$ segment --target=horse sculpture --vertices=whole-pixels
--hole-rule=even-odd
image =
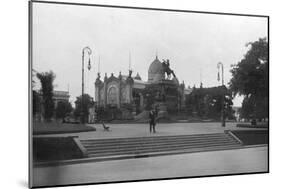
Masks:
[[[176,77],[176,76],[174,72],[170,67],[169,59],[165,60],[163,59],[162,65],[164,69],[164,71],[167,75],[167,78],[170,79],[171,75],[172,74],[175,79]]]

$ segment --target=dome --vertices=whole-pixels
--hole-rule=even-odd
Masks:
[[[156,56],[155,60],[151,63],[148,71],[148,82],[152,82],[153,83],[158,82],[164,79],[165,79],[165,74],[162,64],[159,60],[157,56]]]

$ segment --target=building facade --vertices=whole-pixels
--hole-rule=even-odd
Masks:
[[[148,78],[146,81],[142,80],[142,79],[138,73],[134,76],[132,76],[132,70],[129,70],[129,75],[122,75],[121,72],[116,77],[113,73],[108,77],[106,73],[103,80],[102,80],[99,72],[95,82],[95,100],[98,107],[110,107],[120,109],[123,111],[127,104],[134,106],[132,112],[135,115],[140,113],[146,109],[148,103],[156,104],[158,103],[165,104],[167,110],[180,110],[184,108],[185,104],[185,95],[191,92],[190,89],[186,89],[184,82],[180,84],[177,78],[174,73],[174,71],[170,69],[169,60],[160,62],[157,55],[150,65],[148,69]],[[155,93],[155,97],[152,103],[148,101],[148,97],[147,90],[152,89]]]
[[[35,92],[39,95],[38,96],[37,101],[32,103],[36,103],[36,112],[34,116],[35,120],[38,121],[42,121],[44,120],[43,113],[44,110],[43,105],[43,95],[41,91],[39,90]],[[54,109],[56,109],[59,102],[69,102],[69,100],[70,96],[68,91],[62,91],[54,90],[53,93],[53,95]],[[35,98],[35,96],[32,97]]]

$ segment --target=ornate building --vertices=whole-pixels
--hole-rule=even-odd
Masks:
[[[153,104],[157,104],[161,106],[165,106],[164,110],[165,109],[174,111],[183,109],[185,104],[185,94],[192,92],[185,88],[184,82],[180,84],[177,78],[174,73],[170,68],[169,60],[161,62],[160,61],[157,56],[150,65],[148,71],[148,81],[143,81],[138,73],[133,78],[131,69],[129,72],[129,75],[122,75],[121,71],[117,77],[112,73],[108,78],[106,73],[102,82],[100,74],[99,72],[95,82],[95,100],[98,107],[110,107],[120,109],[124,108],[128,104],[133,106],[132,114],[135,115],[143,111],[147,107],[147,103],[151,103],[147,101],[146,89],[151,88],[155,89],[157,98],[152,102]],[[174,77],[171,80],[171,75]]]
[[[54,108],[56,109],[56,106],[57,108],[59,102],[69,102],[70,94],[69,96],[69,91],[62,91],[54,90],[53,93]],[[35,118],[35,120],[40,121],[44,120],[43,115],[43,95],[41,91],[42,90],[38,90],[36,91],[38,95],[38,99],[35,106],[38,106],[34,109],[36,109]],[[35,98],[34,95],[33,98]]]

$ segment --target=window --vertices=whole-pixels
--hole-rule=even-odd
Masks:
[[[116,104],[116,106],[118,101],[116,100],[118,99],[117,88],[113,86],[109,88],[108,93],[108,104]]]

